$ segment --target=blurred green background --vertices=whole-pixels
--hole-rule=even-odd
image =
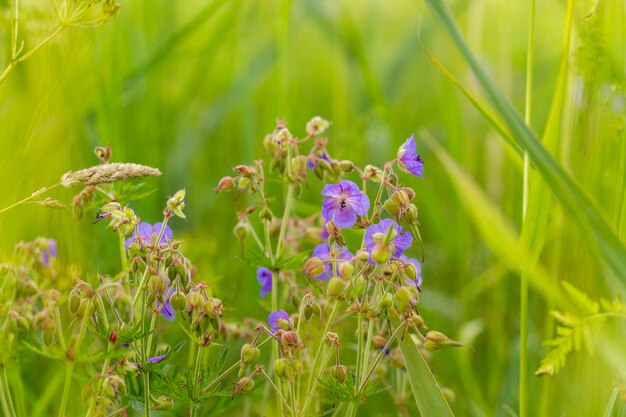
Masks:
[[[417,1],[327,0],[195,1],[125,0],[118,16],[97,29],[70,28],[15,69],[0,87],[0,208],[54,183],[64,172],[97,164],[92,152],[94,146],[111,144],[114,161],[135,162],[160,168],[164,175],[147,183],[157,191],[133,207],[144,221],[157,222],[166,198],[180,188],[187,188],[187,222],[176,221],[171,225],[200,274],[232,308],[226,317],[264,316],[253,269],[236,258],[238,247],[232,233],[236,210],[244,205],[212,192],[219,179],[230,172],[231,166],[264,156],[262,138],[282,117],[295,135],[303,135],[305,122],[317,114],[334,123],[328,132],[331,155],[360,164],[381,164],[395,157],[396,148],[413,132],[428,129],[518,229],[520,224],[522,199],[522,158],[508,149],[493,129],[426,56],[423,47],[439,59],[472,93],[480,90],[469,69],[424,3]],[[507,269],[482,241],[446,173],[429,149],[418,139],[418,149],[425,161],[425,179],[406,178],[416,189],[426,253],[422,312],[430,326],[469,343],[472,348],[436,353],[434,365],[439,381],[457,393],[453,408],[457,416],[511,416],[517,409],[519,338],[519,273]],[[580,183],[621,238],[626,242],[626,150],[624,101],[626,14],[623,0],[576,2],[566,97],[556,158]],[[529,7],[525,1],[448,1],[471,47],[504,93],[523,112]],[[9,256],[15,243],[42,235],[58,239],[60,259],[76,265],[76,274],[112,273],[117,266],[117,238],[102,225],[74,221],[69,210],[50,210],[31,204],[0,215],[0,257]],[[560,375],[530,379],[530,416],[597,416],[608,402],[617,374],[598,357],[575,354]],[[602,268],[582,231],[555,202],[550,210],[542,262],[554,280],[566,279],[594,296],[611,296]],[[543,132],[557,78],[565,17],[565,1],[545,0],[537,4],[533,129]],[[55,17],[53,0],[22,0],[20,34],[28,49],[53,30]],[[540,341],[553,337],[553,325],[547,314],[550,306],[530,292],[530,373],[536,369],[545,350]],[[10,41],[10,1],[0,0],[0,70],[8,64]],[[386,416],[384,404],[392,400],[383,392],[373,408],[361,408],[359,415]],[[76,190],[58,190],[51,195],[68,204]],[[312,192],[307,199],[316,204],[322,201]]]

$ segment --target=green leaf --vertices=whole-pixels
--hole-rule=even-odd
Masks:
[[[416,403],[421,415],[426,416],[448,417],[454,415],[445,398],[436,380],[419,350],[413,340],[408,333],[404,332],[397,336],[400,349],[406,365],[407,374]],[[395,320],[394,326],[400,326],[399,320]]]
[[[503,121],[514,140],[519,144],[521,148],[527,151],[533,164],[543,177],[560,203],[569,211],[578,222],[583,230],[596,245],[606,264],[620,281],[622,291],[626,282],[626,250],[614,232],[586,194],[571,177],[542,145],[537,136],[526,124],[512,105],[499,90],[484,70],[464,39],[450,11],[442,0],[424,0],[441,21],[444,27],[472,69],[478,81],[482,86],[496,113]]]

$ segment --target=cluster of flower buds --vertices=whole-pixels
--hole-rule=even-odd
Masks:
[[[222,320],[223,312],[223,308],[221,300],[213,297],[208,297],[204,292],[199,289],[195,289],[186,294],[184,307],[182,308],[182,301],[181,294],[173,294],[170,303],[173,309],[181,312],[186,311],[190,319],[190,331],[198,343],[202,347],[208,347],[218,335],[225,332],[224,325]]]
[[[175,215],[181,218],[186,218],[183,210],[185,207],[185,201],[186,191],[183,189],[176,192],[173,196],[168,199],[164,213],[166,219]]]

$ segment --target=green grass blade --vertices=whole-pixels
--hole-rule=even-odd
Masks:
[[[458,27],[449,10],[442,0],[425,0],[433,12],[438,16],[446,30],[472,69],[476,77],[486,93],[499,117],[503,120],[515,141],[529,154],[531,160],[536,168],[541,174],[558,200],[575,218],[582,229],[596,245],[606,264],[618,279],[623,291],[626,280],[626,250],[616,235],[585,193],[542,145],[537,136],[524,122],[513,106],[502,94],[484,70],[462,36]]]
[[[468,173],[457,164],[441,145],[426,132],[421,132],[419,136],[441,162],[452,180],[453,185],[478,231],[485,242],[502,260],[511,270],[524,269],[528,274],[529,284],[547,300],[555,302],[559,305],[564,305],[568,303],[562,296],[559,289],[541,266],[537,265],[526,248],[521,246],[512,226],[507,222],[502,214],[478,186]]]
[[[406,369],[415,401],[422,416],[453,417],[454,415],[440,389],[436,380],[419,350],[409,335],[407,333],[397,336],[400,349],[406,364]],[[397,320],[395,326],[401,325]]]

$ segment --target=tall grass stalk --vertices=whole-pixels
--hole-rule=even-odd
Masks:
[[[519,417],[527,417],[528,413],[528,324],[529,319],[528,302],[528,277],[523,268],[520,273],[520,339],[519,380]],[[531,126],[532,108],[533,75],[534,63],[534,37],[536,0],[530,0],[530,11],[526,71],[525,102],[524,120],[527,126]],[[530,165],[530,159],[527,151],[524,152],[523,183],[522,222],[522,229],[525,225],[528,206]]]

